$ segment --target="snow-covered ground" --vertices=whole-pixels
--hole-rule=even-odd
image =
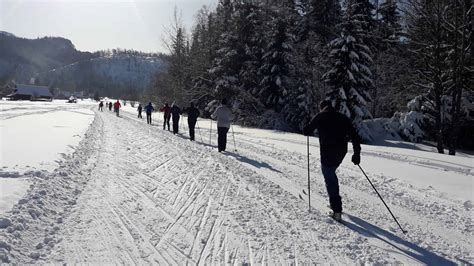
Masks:
[[[69,104],[64,101],[44,102],[36,102],[22,101],[18,102],[0,101],[0,138],[1,142],[0,160],[1,164],[0,175],[0,214],[10,209],[24,195],[30,184],[31,178],[54,170],[59,166],[57,162],[64,156],[73,152],[94,118],[94,113],[90,109],[91,101],[79,101],[79,104]]]
[[[442,264],[474,264],[472,212],[474,166],[474,156],[464,154],[454,157],[425,151],[426,147],[399,142],[389,147],[362,145],[362,166],[408,233],[401,232],[359,169],[350,163],[350,153],[338,171],[344,207],[346,227],[327,218],[327,197],[319,165],[318,138],[311,138],[311,213],[308,212],[308,198],[301,191],[307,187],[306,137],[283,132],[234,127],[235,143],[230,130],[226,153],[216,152],[215,125],[210,133],[210,121],[199,120],[195,143],[188,141],[186,132],[176,135],[162,129],[162,114],[154,113],[154,125],[147,125],[144,119],[137,119],[135,109],[126,105],[119,118],[109,111],[97,112],[97,106],[77,106],[83,114],[95,112],[92,122],[80,121],[88,128],[78,144],[74,144],[73,153],[62,155],[56,166],[31,177],[31,188],[9,211],[0,215],[0,244],[0,260],[16,263],[161,264],[306,264],[310,263],[341,264],[367,263]],[[28,108],[30,123],[47,108],[39,103],[35,108]],[[2,118],[2,133],[7,128],[5,114]],[[14,165],[4,165],[13,170]],[[181,128],[187,128],[184,120]]]

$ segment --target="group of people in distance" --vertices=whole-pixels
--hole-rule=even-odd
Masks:
[[[359,165],[361,160],[361,153],[360,138],[352,124],[351,120],[344,115],[336,111],[332,102],[328,100],[325,100],[320,103],[320,112],[309,121],[304,127],[303,134],[307,136],[313,135],[313,130],[318,130],[320,146],[321,167],[324,178],[332,212],[331,216],[337,221],[341,221],[342,207],[342,202],[339,190],[339,184],[336,170],[342,162],[347,152],[348,140],[352,140],[353,152],[352,161],[355,165]],[[226,151],[227,134],[229,130],[233,116],[226,99],[222,99],[220,106],[212,113],[211,118],[217,120],[218,144],[218,152]],[[177,135],[179,128],[179,121],[182,111],[174,102],[171,107],[167,103],[159,110],[164,113],[163,131],[167,127],[170,131],[170,119],[173,119],[173,133]],[[195,141],[195,126],[200,115],[199,110],[195,107],[192,101],[189,107],[184,109],[183,112],[188,114],[188,124],[190,140]],[[148,124],[152,124],[152,112],[155,110],[150,101],[145,108]],[[121,106],[118,100],[113,105],[117,116]],[[138,118],[142,118],[143,107],[139,104],[138,109]],[[112,103],[108,103],[109,110],[112,110]],[[99,108],[102,112],[103,102],[101,102]]]
[[[119,110],[121,107],[121,105],[118,99],[115,103],[109,102],[105,103],[107,109],[108,107],[109,111],[112,111],[112,106],[114,110],[114,111],[118,117],[119,115]],[[100,101],[99,106],[99,111],[103,111],[104,103],[103,101]]]
[[[200,115],[200,111],[195,107],[194,102],[191,102],[189,107],[182,110],[177,104],[173,103],[170,108],[169,103],[165,103],[158,111],[163,112],[163,131],[167,128],[170,132],[170,120],[172,120],[173,134],[179,134],[179,124],[180,118],[183,113],[187,113],[187,118],[190,140],[195,142],[195,127],[197,123],[197,120]],[[220,105],[211,116],[211,118],[217,120],[218,144],[218,151],[220,152],[225,151],[226,148],[227,136],[233,117],[231,110],[227,105],[227,100],[223,98]],[[142,113],[145,109],[148,124],[152,124],[152,113],[155,109],[150,101],[144,108],[140,103],[137,109],[138,113],[138,118],[142,118]]]

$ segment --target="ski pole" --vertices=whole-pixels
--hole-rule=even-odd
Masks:
[[[309,136],[307,136],[307,160],[308,178],[308,196],[309,208],[309,212],[311,212],[311,202],[310,204],[311,199],[310,194],[311,196],[310,183],[310,157],[309,140]]]
[[[199,121],[196,121],[199,133],[201,140],[202,143],[203,141],[200,129],[198,122]]]
[[[210,125],[210,145],[212,145],[211,138],[212,140],[212,119],[209,121],[211,122]]]
[[[237,151],[236,147],[235,138],[234,134],[233,125],[231,126],[233,139],[234,145],[234,151]]]
[[[390,213],[393,218],[403,233],[405,234],[408,232],[403,229],[398,221],[391,211],[390,209],[385,202],[373,184],[364,171],[359,164],[358,166],[371,185],[387,209]]]

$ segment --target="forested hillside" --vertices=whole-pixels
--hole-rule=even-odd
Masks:
[[[13,79],[19,82],[30,82],[30,79],[38,74],[60,67],[77,62],[91,59],[99,56],[98,53],[83,52],[77,51],[71,41],[60,37],[49,37],[33,39],[20,38],[5,32],[0,32],[0,84]]]
[[[11,88],[2,86],[11,82],[20,83],[32,83],[49,87],[54,91],[64,91],[75,92],[82,91],[88,94],[97,93],[102,96],[137,99],[142,92],[151,86],[157,73],[167,70],[166,55],[151,53],[145,53],[137,51],[124,49],[115,49],[91,53],[78,51],[70,40],[57,37],[49,37],[34,39],[20,38],[5,32],[0,32],[0,88],[4,87],[2,94],[10,93]]]
[[[461,132],[473,132],[473,106],[471,48],[471,2],[460,0],[439,0],[433,1],[411,0],[405,1],[389,0],[385,1],[351,0],[342,2],[337,0],[273,1],[220,0],[215,9],[202,8],[197,14],[196,24],[188,33],[177,18],[173,24],[173,33],[169,36],[170,58],[169,72],[158,76],[155,88],[144,97],[178,102],[184,104],[192,100],[210,112],[217,103],[216,99],[226,97],[231,101],[240,123],[253,126],[299,131],[308,118],[317,112],[317,103],[323,99],[330,99],[339,111],[350,117],[365,141],[370,142],[376,139],[374,128],[382,128],[388,134],[414,141],[430,140],[436,142],[440,153],[447,147],[453,155],[457,146],[472,147],[472,140],[459,138]],[[375,126],[373,118],[382,118]]]

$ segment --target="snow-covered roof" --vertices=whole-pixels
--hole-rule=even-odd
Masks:
[[[21,84],[17,84],[15,87],[14,92],[9,96],[16,95],[32,95],[38,97],[52,97],[52,95],[48,88],[48,87],[43,86],[27,85]]]

